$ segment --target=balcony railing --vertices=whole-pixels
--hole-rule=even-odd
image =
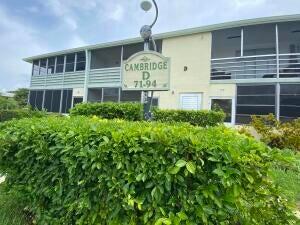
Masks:
[[[271,78],[276,78],[278,77],[283,78],[300,77],[300,54],[282,54],[278,56],[279,65],[277,65],[277,57],[276,53],[271,55],[250,56],[229,58],[213,59],[211,61],[211,80],[243,79]],[[277,69],[279,66],[279,76],[277,76]]]

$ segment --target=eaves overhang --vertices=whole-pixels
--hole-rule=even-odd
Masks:
[[[266,17],[251,19],[228,22],[211,25],[185,29],[176,31],[167,32],[155,35],[154,36],[155,39],[164,39],[195,34],[200,33],[211,32],[217,30],[230,28],[247,26],[260,24],[275,23],[294,21],[300,20],[300,14],[295,14],[293,15],[286,15],[280,16]],[[120,46],[130,44],[139,43],[143,41],[142,38],[132,38],[130,39],[126,39],[118,41],[104,43],[86,46],[59,51],[43,54],[25,58],[23,60],[30,63],[37,59],[55,56],[59,55],[72,53],[80,51],[91,50],[105,48],[109,47]]]

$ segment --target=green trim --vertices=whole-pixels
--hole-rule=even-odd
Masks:
[[[232,22],[228,22],[200,27],[181,30],[163,33],[155,35],[154,36],[155,39],[163,39],[175,37],[195,34],[199,33],[210,32],[217,30],[236,27],[253,25],[269,23],[274,23],[300,20],[300,14],[293,15],[288,15],[268,17],[259,18],[243,20],[236,21]],[[128,39],[118,41],[110,42],[82,47],[69,49],[50,53],[34,56],[22,59],[27,62],[32,63],[32,61],[37,59],[60,55],[65,54],[81,51],[99,49],[109,47],[118,46],[136,43],[143,42],[142,38],[134,38]]]

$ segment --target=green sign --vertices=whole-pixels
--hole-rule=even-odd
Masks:
[[[151,51],[143,51],[145,52],[140,52],[132,56],[126,61],[122,64],[122,90],[142,90],[146,91],[155,90],[164,91],[169,90],[170,72],[170,59],[165,57],[157,52]]]

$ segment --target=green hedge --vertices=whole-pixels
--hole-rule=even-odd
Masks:
[[[4,110],[0,110],[0,122],[3,122],[14,119],[28,118],[37,117],[42,117],[46,115],[46,113],[42,111],[33,110],[25,108],[24,109],[20,109]]]
[[[136,103],[83,103],[75,106],[70,112],[72,116],[76,116],[80,115],[85,116],[93,116],[91,115],[100,116],[101,118],[112,119],[123,119],[131,121],[137,121],[142,120],[143,111],[143,107],[142,104]]]
[[[162,122],[187,122],[193,125],[198,126],[206,127],[207,126],[215,126],[219,124],[220,123],[224,122],[225,117],[225,113],[221,111],[217,111],[199,110],[200,111],[192,110],[167,110],[157,109],[157,108],[153,110],[153,114],[154,120]]]
[[[202,128],[185,124],[169,125],[159,123],[135,122],[126,122],[118,120],[102,120],[95,118],[74,117],[68,118],[25,119],[6,123],[5,128],[0,131],[0,171],[6,172],[8,183],[24,190],[30,197],[38,224],[55,224],[118,225],[164,224],[168,225],[227,224],[259,225],[264,224],[281,225],[295,219],[285,199],[279,196],[278,192],[268,177],[269,166],[275,161],[269,149],[264,145],[224,127]]]

